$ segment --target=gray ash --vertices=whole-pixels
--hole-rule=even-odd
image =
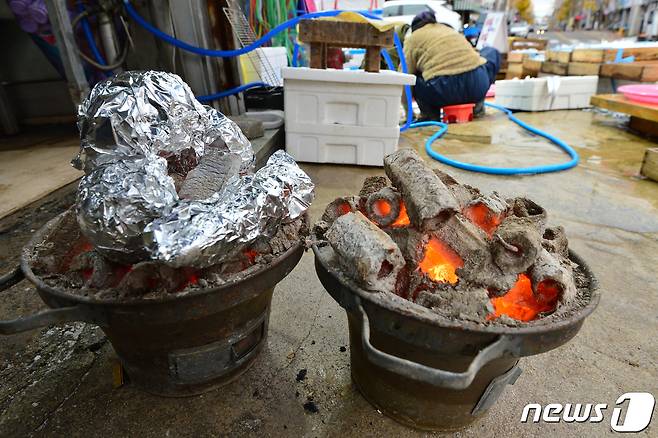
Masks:
[[[69,210],[61,217],[57,226],[35,248],[35,252],[31,255],[33,272],[48,285],[75,295],[106,301],[153,300],[168,296],[184,295],[197,290],[222,286],[227,283],[239,280],[265,267],[283,253],[306,239],[309,234],[308,219],[305,215],[290,223],[281,225],[272,239],[260,239],[232,258],[220,264],[201,269],[190,267],[175,268],[157,261],[144,261],[130,265],[117,263],[103,257],[81,233],[73,210]]]

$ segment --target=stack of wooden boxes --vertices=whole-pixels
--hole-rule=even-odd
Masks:
[[[547,50],[546,55],[546,61],[541,64],[541,73],[565,76],[576,76],[597,75],[604,77],[642,82],[653,82],[658,81],[658,46],[654,47],[604,48],[583,48]],[[618,62],[631,56],[635,59],[631,62]]]
[[[507,60],[508,61],[505,79],[524,78],[529,76],[532,77],[537,77],[540,70],[544,53],[543,51],[529,51],[521,50],[519,51],[509,51]]]

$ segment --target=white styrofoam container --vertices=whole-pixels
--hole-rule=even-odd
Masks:
[[[495,96],[495,103],[510,109],[530,111],[538,111],[585,108],[590,106],[590,97],[596,93],[598,84],[598,76],[553,76],[549,77],[532,78],[496,81]]]
[[[322,163],[333,163],[382,166],[384,156],[396,150],[399,137],[399,111],[403,86],[415,84],[415,76],[387,70],[376,73],[369,73],[362,70],[348,70],[297,68],[283,67],[286,144],[286,151],[298,161]]]

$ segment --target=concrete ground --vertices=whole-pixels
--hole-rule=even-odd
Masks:
[[[0,218],[12,213],[40,199],[53,191],[66,185],[81,177],[81,172],[73,168],[69,163],[79,149],[79,136],[74,126],[63,126],[55,128],[30,128],[26,134],[3,139],[0,148]]]
[[[111,374],[114,357],[112,347],[95,327],[77,324],[0,338],[0,436],[386,436],[427,436],[393,422],[368,404],[351,383],[346,318],[344,312],[324,290],[315,275],[312,253],[306,253],[297,268],[275,289],[268,345],[251,369],[238,380],[221,389],[194,398],[162,399],[138,391],[129,385],[114,389]],[[575,169],[561,173],[522,177],[496,177],[457,171],[430,160],[431,165],[447,170],[463,182],[510,195],[525,195],[548,208],[550,223],[565,225],[572,247],[588,261],[601,282],[602,302],[573,341],[546,354],[522,359],[523,372],[514,386],[509,386],[485,418],[457,435],[471,437],[535,436],[599,437],[610,433],[610,418],[615,401],[621,394],[633,391],[658,394],[658,280],[658,183],[636,177],[645,148],[654,144],[624,130],[619,119],[589,111],[565,111],[519,115],[522,119],[547,130],[576,147],[583,162]],[[455,128],[458,134],[437,143],[437,148],[456,159],[484,164],[517,166],[562,161],[566,157],[547,142],[523,132],[500,115],[491,114],[486,121]],[[19,248],[33,230],[71,202],[72,186],[56,192],[40,204],[0,221],[0,269],[4,271],[17,259]],[[383,173],[380,168],[303,164],[318,186],[312,214],[316,219],[325,205],[336,197],[357,192],[364,177]],[[553,423],[523,424],[519,421],[523,406],[529,403],[608,403],[604,421],[596,424]],[[4,293],[0,306],[0,318],[25,314],[43,306],[28,285],[21,284]],[[403,135],[401,146],[422,149],[428,130]],[[468,142],[468,135],[494,139],[495,144]],[[640,436],[656,436],[656,419]],[[319,412],[308,412],[302,405],[313,400]],[[302,368],[308,371],[304,380],[295,379]]]

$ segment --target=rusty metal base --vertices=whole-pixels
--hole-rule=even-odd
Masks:
[[[60,226],[65,215],[72,214],[69,210],[51,221],[37,232],[23,250],[20,266],[0,278],[0,292],[25,279],[36,285],[39,295],[49,308],[36,314],[0,322],[0,335],[18,333],[53,324],[81,321],[98,325],[108,337],[130,381],[137,387],[153,394],[172,397],[196,395],[226,384],[246,371],[254,361],[266,342],[272,295],[275,287],[298,263],[305,248],[299,242],[257,271],[251,272],[238,280],[226,283],[221,286],[194,290],[184,294],[169,294],[153,299],[137,299],[130,301],[105,301],[72,293],[66,289],[52,287],[35,274],[32,268],[39,255],[37,248],[50,241],[52,233],[61,232]],[[60,248],[66,253],[70,249]]]
[[[273,287],[252,299],[204,318],[175,322],[151,329],[149,338],[130,336],[114,327],[104,329],[122,363],[130,382],[140,389],[158,396],[173,397],[193,396],[210,391],[227,384],[241,375],[249,369],[266,343]]]
[[[345,275],[330,245],[314,245],[316,271],[321,282],[330,295],[347,311],[350,336],[352,377],[365,398],[387,415],[404,424],[424,430],[456,430],[467,426],[485,413],[493,404],[508,384],[513,384],[521,371],[516,364],[520,357],[542,353],[558,347],[573,338],[582,326],[584,320],[597,306],[600,296],[597,291],[598,283],[585,262],[572,251],[569,258],[581,267],[588,280],[588,304],[564,319],[546,324],[539,321],[519,327],[510,327],[495,324],[483,325],[471,321],[446,319],[429,309],[419,306],[393,294],[366,291]]]
[[[453,390],[429,385],[386,370],[372,363],[368,358],[362,346],[361,322],[358,316],[348,312],[350,343],[351,370],[353,381],[366,400],[383,413],[398,422],[417,429],[432,431],[451,431],[463,429],[484,415],[506,385],[513,382],[521,370],[514,365],[519,361],[515,358],[505,358],[493,360],[481,369],[470,386],[463,390]],[[453,371],[464,371],[473,358],[464,356],[442,356],[429,350],[425,350],[401,341],[376,330],[372,330],[370,336],[372,344],[379,349],[393,355],[406,358],[426,365]],[[501,376],[512,377],[493,381]]]

